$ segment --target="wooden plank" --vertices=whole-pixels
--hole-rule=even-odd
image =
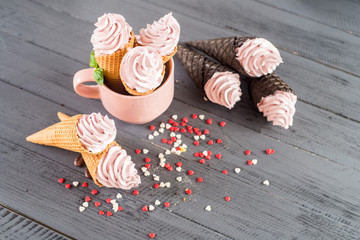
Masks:
[[[0,88],[6,90],[0,97],[0,127],[4,130],[0,139],[0,151],[7,157],[1,158],[0,180],[0,190],[5,193],[0,196],[0,201],[21,212],[75,238],[100,238],[105,231],[108,239],[131,237],[135,239],[143,239],[149,231],[157,232],[160,239],[209,238],[213,239],[238,238],[291,238],[300,236],[304,239],[323,237],[327,239],[355,239],[358,235],[359,220],[356,205],[358,197],[357,186],[359,176],[344,168],[348,174],[340,177],[348,184],[344,190],[338,183],[338,177],[334,173],[337,165],[333,163],[324,164],[323,160],[298,150],[292,150],[294,165],[274,174],[269,169],[279,161],[282,165],[287,159],[288,151],[285,144],[274,141],[251,131],[246,133],[241,127],[236,131],[240,138],[233,141],[235,146],[224,137],[224,141],[228,143],[228,151],[220,147],[223,154],[223,161],[211,160],[211,166],[202,165],[192,161],[191,154],[195,148],[191,147],[185,158],[173,156],[167,159],[172,163],[182,160],[184,170],[192,169],[206,180],[203,185],[195,184],[194,178],[182,173],[184,183],[176,183],[174,173],[152,167],[150,171],[161,176],[161,181],[172,181],[173,188],[156,190],[151,189],[152,181],[143,177],[143,184],[139,187],[140,195],[134,196],[127,191],[120,191],[124,197],[121,203],[125,210],[111,218],[100,217],[92,206],[82,214],[77,211],[78,206],[95,186],[91,182],[88,189],[79,187],[68,190],[55,181],[60,177],[64,177],[67,181],[86,181],[81,170],[71,166],[74,154],[60,149],[26,143],[23,135],[48,125],[56,120],[48,117],[49,112],[55,113],[58,108],[56,104],[1,82]],[[255,156],[260,157],[262,149],[266,146],[270,146],[277,150],[277,157],[260,160],[258,168],[246,168],[233,152],[242,147],[246,139],[251,139],[257,144],[252,146]],[[132,136],[122,130],[126,128],[120,128],[117,140],[130,154],[134,148],[149,148],[149,157],[154,160],[160,150],[157,146],[146,142],[140,142],[136,135],[143,133],[142,126],[130,125]],[[151,213],[141,213],[141,206],[151,203],[156,199],[172,202],[171,212],[160,207]],[[284,191],[289,194],[283,195],[277,194],[277,185],[286,188],[304,179],[307,183],[306,187],[308,195],[300,188],[300,196],[291,188]],[[92,196],[93,200],[104,202],[105,198],[115,196],[118,190],[101,188],[99,195]],[[222,175],[219,171],[225,167],[230,170],[239,165],[244,168],[240,176],[233,173]],[[315,164],[323,180],[315,183],[316,174],[312,172]],[[272,184],[267,188],[261,185],[261,181],[269,176]],[[139,168],[144,156],[133,155],[133,159]],[[188,196],[183,193],[185,187],[193,188],[193,196]],[[295,175],[293,180],[287,176],[287,183],[282,178],[283,174]],[[212,205],[213,211],[207,213],[203,208],[207,205]],[[230,195],[233,199],[228,203],[223,200],[225,195]],[[20,128],[15,125],[30,121],[33,125],[25,124]],[[29,111],[31,105],[36,102],[38,106]],[[229,123],[229,132],[233,132],[232,123]],[[316,186],[319,192],[309,190]],[[189,199],[184,203],[180,200],[184,197]],[[224,136],[229,134],[220,129]],[[308,176],[301,175],[308,170]],[[347,215],[339,216],[339,211]],[[16,118],[18,123],[10,121]],[[303,165],[308,165],[308,169],[304,169]],[[216,122],[218,117],[212,116]],[[335,195],[339,189],[341,194]],[[16,111],[10,111],[16,106]]]
[[[46,48],[51,51],[55,51],[60,54],[84,63],[88,61],[91,45],[89,41],[93,27],[92,23],[74,19],[71,17],[62,18],[59,13],[28,2],[26,8],[22,9],[16,1],[12,1],[7,4],[7,8],[3,14],[7,17],[3,21],[2,30],[12,34],[16,35],[15,29],[19,28],[22,33],[21,37],[35,44]],[[278,72],[298,94],[299,99],[339,115],[348,118],[360,121],[360,111],[357,105],[360,101],[360,97],[356,90],[360,84],[357,77],[344,73],[306,59],[281,50],[285,63],[278,68]],[[181,24],[182,28],[181,38],[183,41],[188,40],[194,40],[194,36],[205,39],[211,36],[219,36],[235,34],[232,31],[199,22],[182,15],[175,14]],[[132,26],[138,31],[146,22],[150,22],[162,15],[164,11],[149,7],[144,9],[147,11],[139,16],[136,14],[129,14],[130,19]],[[90,12],[85,16],[87,20],[94,22],[96,14],[100,14],[104,10],[98,7],[95,13],[93,9],[84,8],[84,12]],[[133,8],[135,11],[135,6],[124,2],[123,7],[129,9],[129,13]],[[16,24],[20,19],[26,19],[26,26]],[[47,19],[43,25],[39,25],[40,18]],[[6,15],[11,9],[17,9],[14,14]],[[198,29],[203,29],[199,33]],[[342,102],[337,100],[342,98]],[[35,27],[36,32],[32,31]],[[31,9],[29,12],[25,9]]]
[[[42,239],[46,240],[50,239],[64,240],[69,238],[59,233],[52,230],[45,226],[23,216],[7,208],[0,206],[0,239]]]
[[[215,0],[207,1],[206,5],[202,1],[189,2],[185,0],[169,2],[165,0],[157,1],[147,1],[137,0],[131,2],[132,8],[126,8],[128,16],[125,17],[130,22],[134,22],[139,18],[136,12],[140,9],[152,9],[148,12],[162,12],[161,16],[165,13],[171,11],[179,15],[192,19],[191,22],[195,20],[208,23],[218,27],[231,29],[235,32],[223,36],[238,34],[255,35],[263,37],[271,41],[280,48],[314,60],[316,61],[353,74],[359,77],[360,73],[358,66],[358,50],[360,46],[360,39],[358,37],[333,28],[287,12],[250,0],[239,1],[235,0],[228,1],[225,5]],[[116,0],[110,0],[103,3],[101,7],[92,9],[88,1],[76,1],[77,8],[68,8],[68,1],[58,0],[44,4],[60,11],[66,12],[81,19],[91,19],[91,23],[95,20],[94,16],[99,16],[107,9],[112,9],[112,11],[122,13],[124,8],[123,5],[116,4]],[[191,28],[198,33],[202,31],[202,27],[195,29],[195,25]],[[144,21],[143,26],[147,23],[157,19],[159,17]],[[192,36],[192,41],[201,36],[198,34]],[[219,34],[207,35],[207,38],[213,38]],[[130,11],[134,11],[133,15]],[[93,0],[92,3],[97,3]]]
[[[291,0],[293,1],[268,0],[256,0],[264,4],[304,17],[320,23],[325,24],[354,35],[360,36],[360,24],[359,26],[360,18],[359,14],[360,10],[360,6],[359,1],[353,0],[335,1],[337,0],[326,1],[322,0],[318,1],[313,1],[309,0],[301,1]]]

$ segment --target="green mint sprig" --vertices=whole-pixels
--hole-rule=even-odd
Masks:
[[[90,55],[89,67],[96,68],[93,73],[93,77],[96,82],[100,85],[103,85],[104,81],[103,69],[102,68],[98,66],[96,59],[94,55],[94,51],[92,51]]]

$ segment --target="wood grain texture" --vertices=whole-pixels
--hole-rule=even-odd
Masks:
[[[42,225],[16,213],[0,205],[0,238],[3,239],[15,240],[18,239],[33,239],[39,240],[43,239],[49,240],[47,239],[54,240],[65,240],[69,238],[54,231]]]

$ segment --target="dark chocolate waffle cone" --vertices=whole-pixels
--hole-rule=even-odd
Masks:
[[[266,97],[275,93],[275,91],[281,91],[293,93],[295,95],[294,91],[278,76],[275,74],[269,74],[259,78],[255,78],[251,81],[250,88],[251,93],[255,107],[260,102],[263,97],[265,98]]]
[[[197,86],[199,88],[204,92],[204,87],[207,81],[217,72],[224,72],[228,71],[233,72],[233,71],[225,66],[214,61],[208,58],[203,54],[197,52],[189,48],[179,44],[178,47],[177,56],[188,73],[190,77]]]
[[[187,44],[203,52],[229,67],[231,67],[244,75],[248,76],[248,75],[240,64],[236,58],[236,54],[235,49],[243,44],[246,40],[256,38],[254,37],[239,37],[233,36],[235,37],[219,38],[218,39],[200,40],[191,42],[187,42]]]

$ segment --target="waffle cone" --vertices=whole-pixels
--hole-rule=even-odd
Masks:
[[[82,147],[81,143],[78,138],[76,125],[77,125],[79,118],[83,115],[75,115],[77,116],[70,117],[62,121],[42,130],[31,135],[26,138],[27,141],[38,144],[52,146],[57,147],[76,152],[83,152],[88,151],[83,147]]]
[[[167,62],[176,54],[177,50],[177,46],[175,46],[173,53],[170,54],[165,56],[162,56],[163,64],[165,64]]]
[[[57,115],[60,121],[66,120],[67,119],[71,117],[61,112],[58,112]]]
[[[199,88],[204,92],[204,87],[207,81],[217,72],[223,72],[227,71],[234,72],[225,66],[214,61],[208,58],[203,54],[195,51],[183,45],[178,44],[178,51],[177,56],[180,60],[183,66],[188,73],[190,77],[195,84]]]
[[[275,91],[283,91],[292,93],[295,95],[294,91],[290,88],[290,86],[285,83],[280,77],[275,74],[269,74],[258,78],[254,78],[251,82],[250,86],[250,90],[255,106],[260,102],[263,97],[265,98],[266,97],[275,93]]]
[[[103,69],[104,73],[104,77],[105,83],[109,88],[117,92],[123,92],[124,87],[121,84],[119,71],[121,62],[124,56],[128,51],[130,49],[134,47],[134,45],[135,37],[133,32],[131,32],[131,38],[128,43],[123,47],[125,48],[120,49],[113,53],[109,55],[103,55],[95,56],[97,62],[99,66]]]
[[[100,162],[104,155],[109,149],[110,147],[115,146],[113,145],[120,146],[114,141],[107,146],[106,149],[99,153],[95,154],[88,152],[89,151],[83,152],[81,153],[87,167],[89,171],[91,176],[94,181],[98,186],[102,186],[102,184],[97,181],[97,168]]]
[[[205,53],[211,57],[217,60],[223,64],[234,69],[240,73],[244,75],[249,76],[248,75],[240,64],[236,58],[236,54],[235,49],[239,47],[246,41],[256,37],[238,37],[234,36],[232,37],[220,38],[216,39],[200,40],[199,41],[187,42],[187,44]]]
[[[149,94],[154,91],[157,87],[150,90],[146,92],[139,92],[136,90],[131,88],[121,79],[122,84],[127,92],[132,95],[136,96],[140,96]],[[162,77],[164,77],[165,71],[165,64],[163,67]],[[161,86],[161,85],[162,84],[158,85]]]

